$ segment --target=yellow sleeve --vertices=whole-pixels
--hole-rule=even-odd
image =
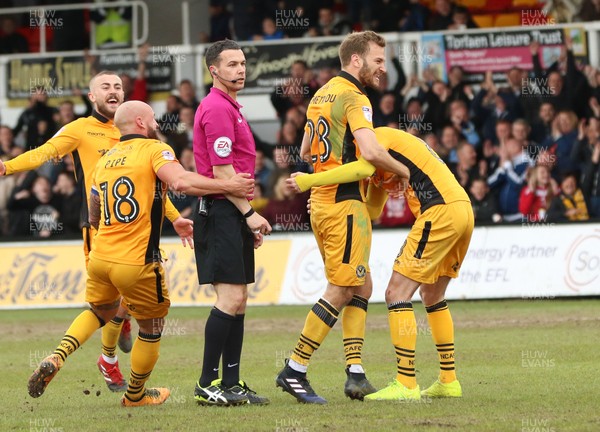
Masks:
[[[81,138],[80,129],[81,131],[80,121],[76,120],[63,127],[49,140],[44,144],[37,148],[24,153],[5,163],[7,175],[19,172],[32,170],[37,168],[49,161],[67,155],[77,148]]]
[[[370,102],[364,94],[350,90],[345,92],[341,95],[343,102],[344,111],[349,125],[352,132],[362,128],[367,128],[371,130],[374,130],[372,122],[373,110]]]
[[[20,172],[33,170],[39,167],[46,162],[58,158],[58,153],[55,147],[51,143],[46,143],[35,149],[26,152],[9,161],[5,162],[6,170],[6,175],[8,175]]]
[[[165,205],[165,214],[169,221],[173,222],[178,218],[181,216],[179,212],[175,207],[168,196]]]
[[[164,143],[158,141],[150,147],[151,153],[151,158],[154,171],[156,172],[164,165],[168,163],[178,162],[171,147]],[[175,207],[168,196],[165,205],[165,215],[172,223],[181,216],[179,212]]]
[[[368,212],[371,219],[372,220],[379,218],[384,208],[388,198],[388,193],[384,189],[377,187],[374,183],[370,182],[368,187],[367,196],[367,201],[366,203]]]
[[[349,163],[343,165],[327,171],[306,175],[300,175],[295,178],[298,185],[302,192],[309,190],[311,187],[347,183],[364,179],[372,175],[375,171],[375,167],[361,157],[357,161]]]

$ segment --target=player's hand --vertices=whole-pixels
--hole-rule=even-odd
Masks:
[[[299,187],[295,179],[296,176],[307,174],[305,173],[300,172],[296,172],[291,174],[290,178],[286,179],[286,185],[288,189],[296,193],[300,193],[302,192]]]
[[[186,247],[186,243],[189,244],[190,248],[194,250],[193,233],[193,221],[189,219],[184,218],[180,216],[172,223],[175,230],[177,234],[180,238],[184,247]]]
[[[253,192],[255,183],[250,174],[246,173],[237,173],[237,174],[228,179],[228,184],[226,188],[228,193],[236,197],[245,198],[249,195],[253,195]]]
[[[271,234],[272,228],[266,219],[256,212],[254,212],[250,217],[246,218],[246,222],[251,231],[255,234],[263,234],[261,235]]]
[[[0,176],[4,176],[6,173],[6,168],[3,162],[0,159]]]
[[[261,233],[253,233],[254,237],[254,249],[258,249],[263,243],[264,237]]]

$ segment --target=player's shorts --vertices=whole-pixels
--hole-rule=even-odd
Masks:
[[[84,226],[82,229],[83,245],[85,260],[86,269],[89,262],[89,255],[92,249],[93,241],[98,231],[93,227],[88,227]]]
[[[212,284],[221,283],[241,285],[255,283],[254,235],[248,227],[245,218],[235,206],[228,199],[209,200],[207,216],[203,216],[194,211],[194,247],[199,284]]]
[[[170,300],[165,282],[165,274],[162,266],[159,262],[142,265],[132,265],[116,263],[94,258],[93,252],[90,257],[88,268],[88,277],[86,283],[86,302],[99,305],[114,303],[122,297],[121,304],[129,310],[130,314],[139,320],[161,318],[167,315],[170,304]]]
[[[355,200],[348,200],[337,203],[322,203],[311,200],[311,226],[325,265],[326,277],[329,283],[339,286],[360,286],[364,284],[366,274],[369,270],[369,261],[372,233],[371,221],[368,214],[365,203]]]
[[[474,217],[470,202],[464,201],[459,201],[448,204],[438,205],[429,208],[417,218],[395,260],[393,270],[411,279],[424,284],[434,284],[442,275],[454,278],[458,276],[459,269],[467,252],[474,226]]]

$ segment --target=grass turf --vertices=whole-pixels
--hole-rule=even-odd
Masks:
[[[0,431],[94,431],[117,430],[144,431],[389,431],[408,430],[431,431],[519,431],[523,432],[600,431],[600,415],[597,410],[598,392],[598,338],[600,327],[599,300],[562,300],[450,302],[456,329],[456,364],[464,395],[460,400],[424,400],[411,403],[351,401],[343,396],[344,362],[339,322],[315,356],[308,373],[315,391],[330,402],[325,406],[302,405],[274,386],[274,378],[293,348],[309,306],[251,307],[247,313],[242,375],[252,388],[271,399],[271,405],[263,407],[214,408],[197,406],[193,398],[194,383],[199,374],[204,324],[209,308],[173,308],[168,317],[161,345],[161,356],[149,383],[153,386],[165,386],[171,389],[171,397],[164,406],[126,409],[118,405],[121,395],[109,392],[95,365],[100,349],[99,332],[69,359],[42,397],[34,400],[28,396],[26,386],[29,375],[42,358],[51,353],[73,318],[79,313],[78,309],[2,311],[0,315],[0,361],[4,400],[1,410]],[[389,336],[385,304],[370,304],[364,358],[369,379],[378,389],[395,377],[395,360]],[[423,389],[437,377],[437,358],[422,306],[415,304],[419,333],[417,348],[417,379]],[[121,370],[127,377],[130,356],[119,353]]]

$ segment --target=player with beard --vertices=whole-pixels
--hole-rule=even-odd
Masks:
[[[325,292],[309,313],[291,358],[276,379],[276,385],[296,398],[299,402],[325,404],[326,400],[315,393],[306,378],[307,368],[312,355],[321,344],[335,323],[343,308],[342,325],[347,379],[344,390],[345,394],[352,399],[361,399],[377,390],[367,380],[362,364],[362,357],[368,301],[372,292],[372,283],[369,272],[369,261],[371,238],[371,224],[365,203],[365,189],[361,180],[345,184],[314,187],[311,192],[311,225],[324,262],[328,284]],[[385,39],[371,31],[350,34],[344,40],[338,49],[343,70],[316,92],[309,105],[301,152],[304,159],[312,161],[316,173],[325,172],[358,159],[361,155],[375,166],[394,173],[402,179],[408,179],[409,169],[391,157],[377,142],[372,123],[372,107],[366,95],[365,86],[378,87],[381,75],[385,73]]]
[[[53,137],[40,147],[24,153],[13,159],[4,163],[0,162],[0,175],[6,175],[35,169],[47,162],[60,159],[71,153],[74,162],[76,178],[82,192],[82,200],[81,217],[86,268],[88,264],[89,254],[96,231],[88,222],[89,193],[91,186],[91,177],[99,158],[119,141],[120,133],[113,123],[113,117],[118,107],[123,103],[124,95],[121,80],[117,73],[110,71],[101,71],[90,80],[88,96],[94,107],[91,116],[78,119],[62,127]],[[119,337],[127,310],[122,308],[114,319],[104,326],[102,332],[102,353],[97,363],[98,367],[111,391],[124,391],[127,385],[119,369],[116,353],[117,340],[123,352],[129,352],[131,348],[130,332],[128,340]],[[173,224],[182,241],[192,240],[192,221],[183,218],[168,199],[166,215]],[[125,329],[129,329],[128,321]]]
[[[130,101],[121,105],[115,114],[115,123],[122,135],[119,141],[98,161],[91,179],[89,218],[90,224],[98,230],[90,256],[87,275],[85,299],[92,308],[81,312],[72,323],[53,354],[44,359],[28,381],[29,396],[39,397],[70,355],[88,340],[99,327],[113,318],[117,311],[119,303],[126,305],[138,322],[140,330],[132,349],[129,385],[121,400],[123,406],[129,407],[162,404],[171,393],[165,388],[146,388],[145,383],[149,378],[158,358],[163,322],[170,304],[160,250],[160,235],[165,210],[167,186],[177,191],[198,196],[213,193],[226,193],[243,198],[252,191],[254,184],[250,174],[239,174],[227,179],[211,179],[186,171],[176,160],[172,149],[166,144],[155,139],[157,124],[151,107],[140,101]]]

